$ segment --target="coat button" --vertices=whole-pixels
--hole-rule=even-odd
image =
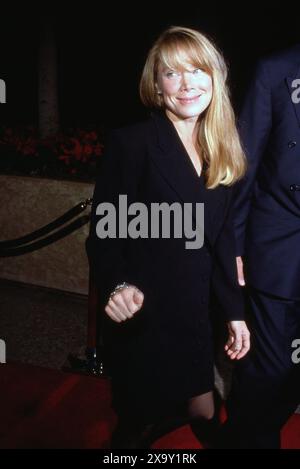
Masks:
[[[293,185],[290,185],[290,191],[300,191],[300,185],[295,184],[291,184]]]
[[[288,144],[288,148],[294,148],[296,146],[297,142],[295,141],[290,141]]]

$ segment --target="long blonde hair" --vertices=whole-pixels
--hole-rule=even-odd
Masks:
[[[240,141],[236,126],[234,112],[230,101],[227,83],[227,67],[222,55],[208,38],[199,32],[189,28],[173,26],[163,32],[154,44],[149,53],[143,70],[140,82],[140,96],[144,105],[151,108],[165,109],[162,97],[157,93],[156,84],[159,63],[174,69],[182,68],[183,62],[188,62],[197,68],[201,68],[211,75],[213,84],[213,92],[211,101],[208,107],[201,116],[197,142],[202,153],[202,159],[208,164],[206,186],[212,189],[220,185],[231,185],[244,175],[246,168],[246,159]]]

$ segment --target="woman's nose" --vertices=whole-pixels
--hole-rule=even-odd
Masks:
[[[183,73],[182,78],[181,87],[184,89],[189,89],[193,88],[193,81],[192,77],[190,73]]]

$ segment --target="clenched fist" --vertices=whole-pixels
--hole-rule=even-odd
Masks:
[[[128,319],[132,318],[136,312],[140,310],[143,304],[144,298],[144,294],[136,287],[130,284],[130,286],[121,288],[111,297],[105,307],[105,311],[110,318],[114,321],[119,323]]]

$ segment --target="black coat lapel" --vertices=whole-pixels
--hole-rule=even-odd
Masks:
[[[204,206],[205,220],[204,225],[205,237],[209,244],[213,245],[215,236],[212,231],[210,214],[208,212],[208,203],[209,193],[215,193],[219,190],[206,191],[200,179],[197,175],[192,163],[187,154],[183,144],[174,126],[164,113],[153,113],[152,117],[155,128],[155,132],[157,137],[157,141],[150,153],[152,159],[165,180],[183,202],[188,202],[193,204],[203,202]],[[193,214],[195,219],[195,214],[193,209]]]

